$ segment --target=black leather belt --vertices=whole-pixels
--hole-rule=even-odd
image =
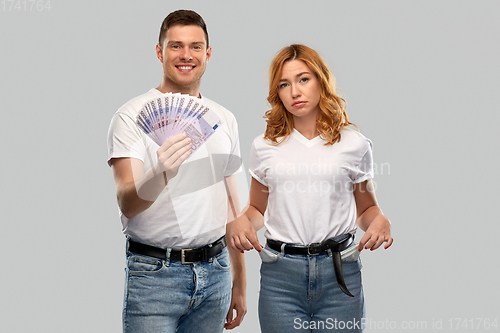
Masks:
[[[170,253],[170,260],[177,261],[181,261],[182,264],[189,264],[200,261],[204,261],[219,254],[226,246],[225,236],[223,236],[213,243],[199,248],[184,249],[178,250],[172,249]],[[136,242],[130,239],[128,241],[128,250],[134,253],[166,260],[167,250],[160,248]]]
[[[349,291],[345,283],[343,272],[340,252],[350,246],[355,236],[351,235],[345,240],[340,242],[329,239],[321,243],[315,243],[305,246],[286,244],[284,247],[284,254],[301,255],[315,255],[326,252],[331,249],[333,260],[333,264],[337,281],[340,288],[343,292],[349,296],[354,297]],[[268,239],[267,244],[270,248],[281,253],[282,242]]]

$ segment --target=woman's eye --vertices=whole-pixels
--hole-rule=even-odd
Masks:
[[[306,82],[310,79],[305,77],[303,78],[301,78],[300,82]]]
[[[283,83],[279,85],[279,88],[284,88],[288,86],[288,84],[287,83]]]

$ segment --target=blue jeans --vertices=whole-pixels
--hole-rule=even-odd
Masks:
[[[192,264],[183,264],[178,261],[163,260],[128,252],[127,261],[123,318],[123,333],[185,333],[202,332],[211,333],[222,332],[231,299],[231,282],[229,251],[225,248],[220,254],[204,262],[196,262]]]
[[[261,284],[259,300],[259,319],[262,333],[322,332],[362,332],[361,321],[364,316],[364,300],[361,277],[361,262],[358,257],[352,261],[343,261],[342,265],[346,284],[349,290],[355,297],[348,296],[341,291],[336,280],[331,252],[318,255],[290,255],[277,252],[266,246],[266,248],[278,256],[267,262],[262,262],[261,269]]]

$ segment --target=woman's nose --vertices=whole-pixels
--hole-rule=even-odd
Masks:
[[[301,94],[300,89],[295,85],[293,85],[292,84],[291,89],[292,98],[296,98],[301,96]]]

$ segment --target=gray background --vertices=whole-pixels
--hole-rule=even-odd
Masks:
[[[476,331],[488,331],[479,319],[500,319],[496,241],[499,229],[495,205],[498,200],[498,137],[492,133],[498,123],[499,60],[500,1],[185,1],[103,1],[68,2],[50,0],[50,9],[14,8],[8,0],[0,3],[0,95],[2,152],[1,181],[1,236],[0,332],[120,332],[124,276],[124,242],[119,221],[111,172],[106,163],[106,134],[113,112],[128,100],[160,84],[161,67],[153,52],[160,23],[169,12],[182,8],[197,10],[207,22],[213,53],[202,83],[201,93],[229,108],[239,121],[242,153],[246,167],[251,140],[265,129],[268,64],[280,48],[291,43],[304,43],[320,52],[336,76],[339,90],[347,101],[349,117],[374,144],[377,192],[380,205],[393,222],[394,247],[362,254],[367,313],[372,323],[368,332],[411,331],[402,325],[432,330],[457,331],[456,323],[474,325]],[[258,332],[257,301],[259,286],[259,259],[257,253],[246,253],[248,278],[248,314],[238,332]]]

